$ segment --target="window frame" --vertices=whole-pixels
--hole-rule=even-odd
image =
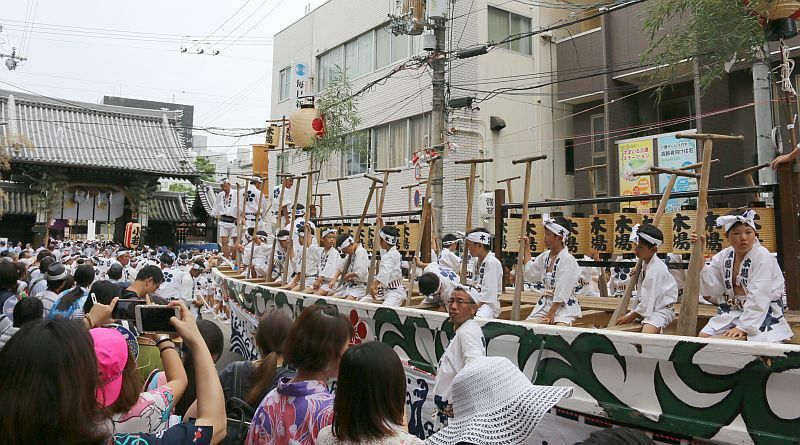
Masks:
[[[292,68],[293,67],[289,66],[284,68],[279,71],[279,102],[282,102],[291,98],[291,88]],[[284,95],[284,86],[286,87],[285,96]]]
[[[604,164],[608,165],[607,161],[608,153],[608,141],[606,140],[605,119],[604,113],[596,114],[590,116],[590,128],[591,132],[590,141],[590,153],[592,161],[592,165],[600,165]],[[608,194],[608,166],[604,169],[593,170],[595,186],[595,191],[598,196]],[[603,126],[599,133],[595,125],[596,120],[602,121]],[[598,141],[602,143],[603,151],[596,151],[595,146]]]
[[[512,24],[514,19],[520,20],[520,22],[525,21],[528,23],[528,31],[521,31],[524,32],[531,32],[533,28],[532,18],[524,15],[515,13],[498,7],[489,5],[487,8],[487,34],[489,35],[493,34],[489,28],[491,23],[489,19],[492,13],[492,10],[503,13],[507,16],[506,25],[506,30],[501,33],[507,36],[511,36]],[[496,46],[499,48],[520,55],[532,57],[533,55],[533,40],[531,36],[528,36],[526,46],[527,52],[520,51],[512,48],[511,42],[507,42]],[[524,39],[521,39],[515,42],[520,42]]]

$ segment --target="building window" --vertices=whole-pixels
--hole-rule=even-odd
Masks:
[[[391,64],[391,40],[392,36],[391,32],[385,29],[380,28],[375,31],[375,36],[376,68],[380,69]]]
[[[285,173],[286,162],[288,154],[283,153],[285,154],[278,154],[276,157],[276,169],[278,174],[282,174]]]
[[[489,40],[492,42],[500,42],[511,36],[515,36],[522,33],[527,33],[531,32],[532,27],[530,18],[492,7],[488,7],[488,20]],[[532,41],[530,36],[524,38],[505,43],[499,45],[499,47],[522,54],[532,55]]]
[[[291,67],[283,68],[279,73],[279,100],[282,101],[288,99],[290,94],[291,72]]]
[[[574,158],[574,141],[570,139],[565,140],[565,175],[574,175],[575,171]]]
[[[325,90],[331,82],[335,80],[338,72],[339,68],[344,68],[343,52],[343,46],[338,46],[319,57],[318,65],[319,65],[318,73],[319,81],[319,91]]]
[[[349,176],[366,173],[369,168],[369,131],[359,131],[346,138],[344,151],[342,153],[342,169],[345,176]]]
[[[661,128],[661,133],[669,133],[688,130],[695,128],[695,122],[694,118],[695,112],[695,105],[694,96],[689,96],[681,98],[664,101],[659,103],[659,121],[664,123]]]
[[[603,113],[591,116],[591,143],[592,165],[601,165],[606,164],[607,158],[605,125]],[[608,192],[607,175],[607,168],[593,170],[595,185],[595,190],[598,195],[603,195]]]

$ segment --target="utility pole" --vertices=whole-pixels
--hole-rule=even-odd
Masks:
[[[431,126],[433,135],[431,139],[432,145],[436,147],[437,153],[442,160],[436,163],[432,177],[428,179],[431,181],[434,213],[435,217],[432,223],[433,233],[443,234],[442,220],[444,212],[443,193],[444,165],[443,156],[446,130],[445,107],[446,94],[445,69],[446,21],[442,18],[432,18],[432,27],[436,43],[432,65],[433,72],[432,79],[432,109]]]

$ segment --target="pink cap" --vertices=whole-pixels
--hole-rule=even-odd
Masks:
[[[129,353],[126,340],[117,330],[108,328],[96,328],[89,330],[94,342],[94,347],[97,361],[100,384],[96,393],[96,398],[99,404],[104,407],[112,405],[118,398],[121,392],[123,372]]]

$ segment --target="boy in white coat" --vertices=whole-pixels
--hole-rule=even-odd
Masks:
[[[471,285],[479,290],[479,298],[476,316],[486,318],[496,318],[500,313],[499,297],[502,292],[503,266],[490,249],[491,243],[491,235],[483,228],[472,229],[466,236],[465,243],[468,251],[475,259],[472,269]]]
[[[337,297],[343,297],[349,300],[359,300],[365,296],[367,292],[366,286],[369,272],[369,255],[361,243],[356,243],[353,237],[348,234],[342,234],[337,237],[336,246],[340,253],[348,254],[348,259],[342,261],[338,270],[334,277],[329,284],[330,288],[335,290],[332,296]],[[340,286],[338,282],[340,276],[343,276],[343,284]]]
[[[396,307],[401,306],[405,300],[406,296],[406,290],[402,282],[402,271],[401,266],[402,258],[396,247],[399,237],[398,229],[393,226],[383,226],[379,232],[381,253],[380,266],[378,271],[369,290],[369,295],[361,299],[362,302],[378,302],[385,306]]]
[[[320,256],[319,275],[312,285],[315,295],[327,295],[332,290],[329,286],[330,282],[336,274],[342,260],[338,250],[335,247],[336,240],[338,233],[336,229],[330,228],[326,228],[322,233],[323,250]]]
[[[673,322],[675,315],[671,305],[677,302],[678,294],[677,282],[670,272],[667,266],[657,255],[657,250],[663,242],[663,234],[658,228],[648,224],[640,225],[634,225],[630,238],[631,242],[636,243],[635,254],[642,262],[642,271],[636,284],[636,298],[634,302],[633,310],[618,319],[617,325],[629,324],[638,318],[643,318],[642,325],[642,332],[655,334],[660,333]]]

